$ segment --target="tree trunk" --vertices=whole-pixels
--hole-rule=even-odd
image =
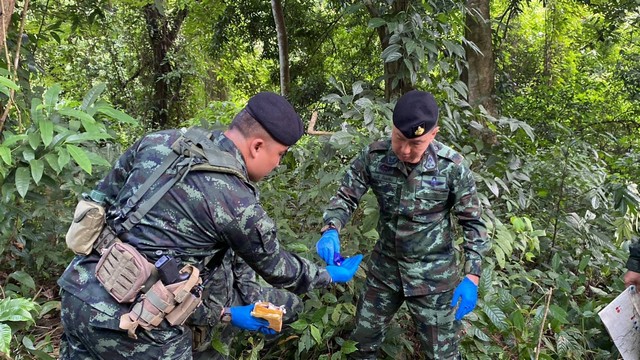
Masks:
[[[282,5],[280,0],[271,0],[272,10],[276,28],[279,52],[280,83],[281,91],[281,95],[287,97],[290,91],[290,75],[289,68],[288,45],[287,35]]]
[[[0,54],[3,54],[5,51],[6,35],[7,36],[9,26],[11,22],[11,17],[14,11],[15,7],[15,0],[0,0],[2,5],[0,8]]]
[[[468,12],[465,20],[466,27],[465,34],[466,39],[474,43],[478,48],[480,52],[477,52],[470,47],[465,45],[466,55],[469,69],[464,71],[463,78],[468,87],[468,102],[473,108],[481,105],[493,116],[497,116],[497,111],[494,99],[495,71],[495,61],[493,53],[492,40],[492,33],[489,0],[468,0],[467,3]]]
[[[401,96],[403,94],[413,89],[412,83],[397,78],[398,71],[404,60],[405,59],[401,58],[395,61],[384,63],[385,94],[385,98],[388,102],[392,98]],[[381,46],[381,51],[384,51],[389,45],[390,34],[387,26],[375,28],[377,32]],[[397,0],[392,3],[391,14],[396,14],[407,11],[411,0]],[[372,0],[368,0],[364,2],[367,9],[372,18],[381,17],[381,15],[377,8],[378,4]],[[394,81],[398,81],[398,83],[394,85]]]
[[[169,108],[171,98],[177,98],[180,90],[181,81],[170,81],[168,75],[173,71],[173,67],[167,56],[173,49],[178,32],[188,12],[186,8],[177,11],[172,19],[160,13],[155,5],[148,5],[144,7],[144,14],[149,35],[151,48],[153,53],[152,60],[153,81],[152,110],[151,127],[154,129],[162,129],[167,127],[170,121]]]

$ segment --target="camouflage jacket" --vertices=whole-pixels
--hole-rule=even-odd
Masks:
[[[337,228],[343,227],[357,206],[362,196],[371,188],[377,198],[380,209],[380,215],[377,230],[380,236],[369,261],[369,276],[374,276],[396,291],[402,291],[405,296],[425,295],[449,290],[456,285],[460,277],[458,264],[454,249],[451,213],[455,215],[463,230],[464,243],[465,273],[480,275],[482,256],[490,248],[485,225],[481,217],[482,209],[477,195],[474,177],[469,168],[462,163],[463,159],[456,151],[434,140],[420,161],[411,172],[396,156],[392,150],[390,140],[372,143],[352,162],[337,192],[323,215],[325,224],[333,223]]]
[[[274,289],[263,285],[258,281],[255,271],[241,258],[230,249],[226,254],[222,263],[216,271],[210,274],[203,292],[203,305],[189,318],[189,324],[200,326],[212,326],[219,322],[219,315],[224,307],[234,306],[255,303],[259,301],[270,301],[277,305],[284,305],[289,315],[295,315],[292,310],[301,300],[294,294],[285,290],[269,291]],[[265,296],[266,292],[272,296]]]
[[[203,277],[208,275],[206,269],[217,269],[221,262],[227,249],[231,248],[264,279],[275,287],[283,288],[298,294],[330,283],[330,277],[326,269],[317,267],[309,261],[282,249],[277,238],[275,222],[265,213],[259,201],[257,190],[240,178],[231,174],[203,171],[191,171],[184,178],[174,185],[131,231],[120,236],[123,241],[132,244],[152,263],[165,254],[172,255],[183,263],[195,264],[203,270]],[[118,211],[172,151],[171,145],[181,134],[176,130],[166,130],[144,136],[122,155],[109,173],[98,185],[97,189],[106,194],[108,206],[107,223],[114,227],[124,220],[117,216]],[[58,282],[61,287],[88,303],[105,303],[101,307],[103,312],[115,314],[123,309],[113,303],[94,275],[98,257],[95,253],[85,257],[77,256],[68,267]],[[215,145],[234,156],[246,177],[244,161],[238,149],[223,133],[215,132],[213,140]],[[171,168],[160,178],[143,199],[153,196],[154,191],[173,176]]]
[[[636,237],[632,241],[631,245],[629,247],[630,253],[629,258],[626,265],[628,270],[640,273],[640,238]]]

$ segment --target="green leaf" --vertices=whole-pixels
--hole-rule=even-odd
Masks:
[[[376,28],[382,26],[386,26],[387,24],[387,23],[384,19],[380,18],[373,18],[368,21],[368,25],[367,26],[371,28]]]
[[[214,336],[212,339],[211,344],[214,349],[220,354],[225,356],[229,356],[229,346],[221,341],[219,336]]]
[[[97,106],[96,110],[114,119],[124,123],[136,125],[138,124],[138,121],[133,118],[127,114],[121,111],[105,105]]]
[[[29,336],[24,336],[22,339],[22,345],[23,345],[29,350],[35,350],[35,348],[33,342]]]
[[[560,323],[565,324],[568,322],[567,318],[567,314],[566,310],[555,304],[551,304],[549,308],[549,313],[551,317],[559,321]]]
[[[0,85],[6,86],[6,87],[16,91],[19,91],[20,89],[18,85],[11,80],[2,76],[0,76]]]
[[[310,325],[310,328],[311,334],[313,338],[317,344],[321,344],[322,342],[321,333],[319,329],[315,326],[314,325]]]
[[[94,118],[90,115],[85,112],[74,109],[68,108],[63,108],[58,110],[58,113],[65,116],[75,118],[84,122],[92,123],[96,122]]]
[[[58,164],[60,169],[62,169],[68,164],[70,160],[70,156],[68,151],[65,149],[61,147],[62,148],[58,148],[58,160],[57,158]]]
[[[26,148],[24,149],[23,150],[22,155],[23,157],[27,162],[33,160],[35,157],[35,153],[32,149]]]
[[[296,321],[291,324],[290,323],[290,327],[298,331],[302,331],[308,327],[308,323],[304,320],[302,319]]]
[[[357,351],[356,342],[351,340],[347,340],[342,344],[340,352],[341,351],[344,354],[349,354],[354,352]]]
[[[522,314],[518,309],[511,314],[510,318],[513,325],[516,329],[520,330],[524,330],[525,328],[525,322],[524,318]]]
[[[85,151],[88,157],[92,164],[100,166],[111,167],[112,165],[111,163],[99,155],[93,152],[87,151]],[[307,250],[304,252],[308,252],[308,248]]]
[[[27,135],[25,134],[21,134],[19,135],[7,135],[2,142],[2,145],[9,147],[25,139],[27,139]]]
[[[40,130],[40,132],[41,138],[46,148],[52,141],[53,137],[53,133],[54,127],[53,122],[48,119],[42,119],[38,121],[38,126]]]
[[[96,85],[91,89],[90,89],[84,97],[82,102],[81,109],[85,111],[90,107],[94,105],[94,104],[102,93],[103,93],[106,88],[106,84],[105,83],[101,83]]]
[[[384,59],[386,63],[393,60],[387,60],[392,54],[396,54],[400,55],[400,56],[395,59],[401,57],[399,50],[400,50],[401,46],[397,44],[390,44],[382,53],[380,58]]]
[[[503,311],[495,304],[488,304],[484,303],[481,307],[484,312],[495,327],[503,331],[507,329],[507,324],[506,320],[507,318]]]
[[[43,175],[44,169],[44,162],[40,159],[34,159],[29,162],[31,170],[31,174],[33,179],[36,184],[38,184],[41,179]]]
[[[33,150],[35,150],[39,147],[41,139],[41,136],[36,132],[30,132],[28,135],[28,140],[29,144]]]
[[[5,355],[10,356],[10,347],[9,347],[11,340],[12,335],[10,326],[9,325],[2,323],[0,323],[0,353],[7,354]]]
[[[42,104],[41,100],[37,98],[33,98],[31,102],[31,110],[30,108],[31,118],[32,122],[35,123],[39,124],[40,122],[41,121],[45,119],[45,116],[42,108]]]
[[[61,307],[61,302],[59,301],[48,301],[42,305],[39,313],[39,317],[41,317],[46,314],[50,312],[52,310],[57,310],[59,311]]]
[[[28,191],[31,179],[31,175],[29,169],[25,167],[17,167],[15,174],[15,182],[16,188],[19,194],[24,198]]]
[[[330,142],[331,143],[337,145],[338,147],[342,147],[347,145],[354,139],[353,135],[352,135],[345,131],[339,131],[331,135]]]
[[[0,156],[4,162],[8,165],[12,165],[12,162],[11,151],[8,147],[0,145]]]
[[[47,162],[51,168],[59,174],[61,170],[60,166],[58,163],[58,156],[52,153],[47,153],[44,157]]]
[[[44,105],[49,108],[51,108],[55,106],[58,101],[58,98],[61,91],[61,87],[59,84],[55,84],[48,89],[47,89],[43,96],[44,98]]]
[[[86,172],[91,175],[92,169],[92,164],[84,150],[77,146],[70,144],[66,145],[67,150],[76,163]]]
[[[89,141],[94,141],[113,138],[109,134],[101,132],[94,133],[90,133],[84,132],[86,133],[81,133],[68,136],[65,140],[65,143],[83,143]]]
[[[383,58],[385,63],[393,62],[402,58],[402,54],[399,52],[394,52],[387,55],[387,56]]]
[[[583,255],[578,266],[579,271],[582,272],[585,270],[591,259],[591,254],[587,253]]]
[[[337,304],[334,310],[331,314],[331,319],[334,323],[338,323],[341,313],[341,306],[342,304],[338,303],[340,304]]]

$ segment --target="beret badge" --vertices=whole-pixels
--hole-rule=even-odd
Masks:
[[[414,135],[416,136],[420,136],[424,134],[425,130],[424,123],[422,124],[417,126],[414,131]]]

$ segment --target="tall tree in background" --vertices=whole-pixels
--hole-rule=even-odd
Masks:
[[[290,89],[290,83],[289,60],[288,52],[289,52],[287,37],[287,33],[285,24],[283,8],[280,0],[271,0],[272,9],[277,35],[279,55],[280,81],[281,94],[284,96],[288,96]]]
[[[2,5],[0,8],[0,48],[3,50],[0,50],[0,54],[4,52],[5,48],[6,35],[8,31],[9,26],[11,22],[11,17],[13,13],[15,6],[15,0],[0,0]]]
[[[465,42],[465,50],[468,63],[468,70],[464,71],[463,78],[468,88],[468,103],[473,107],[481,105],[493,116],[497,116],[497,111],[494,99],[495,71],[495,61],[493,53],[491,20],[490,13],[490,0],[467,0],[467,11],[465,22],[465,38],[473,43],[478,48],[474,48],[469,44]]]
[[[153,91],[151,128],[164,128],[168,126],[170,121],[170,102],[178,100],[180,91],[182,85],[182,81],[179,77],[174,79],[170,75],[174,69],[174,66],[170,60],[170,53],[175,50],[176,39],[181,26],[189,10],[185,7],[176,10],[174,14],[168,15],[155,4],[145,5],[143,10],[152,51]]]
[[[399,73],[404,66],[405,58],[398,53],[398,56],[390,56],[385,59],[384,66],[385,98],[388,100],[393,97],[397,97],[413,89],[413,85],[411,81],[407,81],[408,79],[399,78],[395,75]],[[394,17],[402,13],[406,14],[409,9],[411,1],[407,0],[398,0],[392,2],[387,14],[383,13],[379,5],[370,0],[364,1],[367,9],[372,18],[380,18],[386,15]],[[388,26],[378,26],[376,29],[382,50],[390,49],[389,45],[392,45],[392,29]]]

